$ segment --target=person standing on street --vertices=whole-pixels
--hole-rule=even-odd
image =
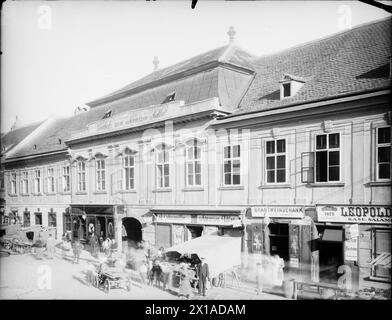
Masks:
[[[83,246],[78,239],[74,242],[73,247],[74,259],[73,263],[75,263],[79,264],[80,255],[83,248]]]
[[[206,261],[205,257],[201,257],[201,262],[199,265],[198,269],[199,285],[199,295],[201,295],[205,296],[206,288],[206,282],[207,280],[210,281],[209,272],[209,267]]]
[[[55,248],[55,241],[52,236],[52,234],[49,234],[46,244],[47,254],[47,258],[49,259],[53,259]]]

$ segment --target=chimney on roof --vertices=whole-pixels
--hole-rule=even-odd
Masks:
[[[152,62],[153,62],[154,67],[154,71],[158,70],[159,62],[160,62],[157,56],[155,56]]]
[[[227,33],[229,36],[229,42],[232,43],[234,42],[234,39],[236,32],[233,26],[230,26],[229,31]]]

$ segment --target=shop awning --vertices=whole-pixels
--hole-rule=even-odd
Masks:
[[[177,252],[181,254],[195,254],[200,258],[204,256],[209,267],[210,275],[211,278],[218,276],[220,273],[230,269],[241,264],[241,237],[234,237],[210,235],[205,235],[169,248],[165,252]]]
[[[391,268],[391,253],[385,252],[384,252],[370,262],[370,265],[375,266],[381,266],[385,268]]]

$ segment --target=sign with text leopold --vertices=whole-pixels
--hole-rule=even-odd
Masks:
[[[391,206],[373,206],[371,205],[351,206],[331,205],[325,206],[316,206],[318,221],[323,222],[357,223],[380,224],[391,224]]]
[[[305,210],[303,206],[255,206],[251,208],[251,212],[252,216],[258,218],[258,217],[263,218],[267,216],[271,218],[303,218],[304,216],[304,210]]]

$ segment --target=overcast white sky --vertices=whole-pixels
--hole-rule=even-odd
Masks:
[[[101,2],[89,1],[34,2],[28,1],[9,2],[3,3],[2,18],[1,132],[8,131],[18,115],[18,126],[34,122],[58,115],[71,115],[76,107],[113,91],[153,71],[152,59],[155,55],[159,57],[161,67],[165,67],[198,54],[228,44],[227,30],[232,24],[237,32],[235,42],[256,56],[277,51],[340,31],[349,22],[345,5],[349,6],[352,26],[390,16],[387,12],[356,1],[348,2],[305,1],[301,2],[257,1],[216,1],[199,0],[195,11],[190,8],[191,1],[158,1],[154,2],[138,1]]]

